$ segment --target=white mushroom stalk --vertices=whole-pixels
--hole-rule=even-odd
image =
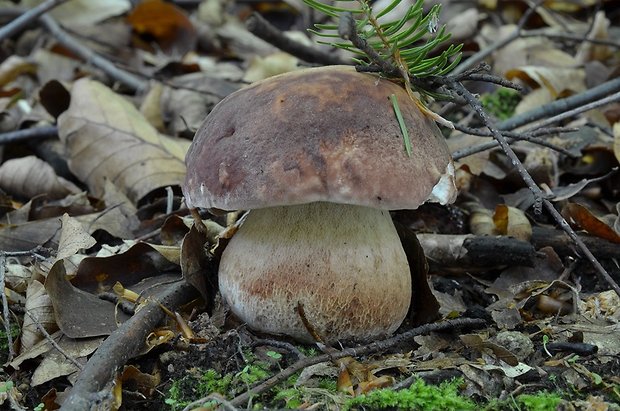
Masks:
[[[406,316],[411,298],[411,279],[407,259],[388,211],[359,206],[316,202],[302,205],[267,208],[252,210],[225,250],[220,263],[219,278],[220,292],[235,314],[254,328],[270,333],[288,335],[300,341],[311,342],[315,341],[304,326],[297,309],[298,304],[303,304],[305,316],[318,333],[330,342],[349,339],[368,340],[387,336],[394,332]]]

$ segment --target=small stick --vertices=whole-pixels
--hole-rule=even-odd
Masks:
[[[612,288],[620,297],[620,287],[604,268],[557,210],[534,181],[499,130],[493,124],[484,110],[480,102],[459,82],[454,81],[452,85],[457,93],[465,98],[498,142],[500,146],[517,170],[521,177],[533,194],[537,203],[534,207],[541,207],[542,204],[565,232],[579,248],[598,273]]]
[[[246,19],[246,27],[251,33],[273,45],[279,49],[284,51],[307,62],[314,63],[319,63],[327,65],[345,65],[352,63],[344,59],[339,56],[327,53],[319,49],[313,47],[307,46],[288,37],[278,29],[272,25],[259,14],[255,12]]]
[[[552,117],[546,119],[536,125],[533,129],[537,129],[551,124],[556,123],[565,119],[573,117],[578,114],[609,104],[620,101],[620,91],[599,100],[594,101],[590,103],[580,106],[568,111],[564,112]]]
[[[45,126],[43,127],[34,127],[26,129],[13,131],[0,134],[0,145],[21,142],[38,139],[46,139],[51,138],[58,137],[58,128],[55,126]]]
[[[411,339],[416,336],[432,332],[466,328],[477,328],[482,326],[486,323],[481,319],[476,319],[462,318],[464,319],[449,320],[442,322],[423,325],[412,329],[408,331],[385,340],[376,341],[364,346],[348,348],[336,353],[323,354],[313,357],[308,357],[295,363],[269,378],[248,391],[232,399],[230,402],[233,406],[240,406],[247,403],[252,397],[261,394],[297,372],[309,366],[323,362],[332,361],[349,356],[360,356],[387,349]]]
[[[26,11],[18,17],[0,29],[0,42],[24,30],[27,26],[52,9],[61,4],[66,2],[68,0],[46,0],[33,8]]]
[[[61,354],[81,371],[83,368],[82,364],[81,364],[75,359],[62,349],[59,345],[54,339],[45,329],[40,323],[37,318],[30,313],[31,312],[26,311],[26,315],[30,317],[37,328],[57,351],[61,353]]]

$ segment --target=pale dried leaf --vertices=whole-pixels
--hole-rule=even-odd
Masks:
[[[265,79],[272,76],[296,70],[297,69],[298,59],[285,52],[277,52],[264,57],[256,56],[250,60],[249,66],[243,79],[245,81],[250,83]]]
[[[22,57],[11,55],[5,60],[0,64],[0,86],[4,86],[9,83],[22,74],[33,73],[36,71],[36,66]]]
[[[53,332],[57,329],[50,297],[45,290],[44,286],[38,281],[32,281],[28,287],[25,309],[27,314],[24,317],[21,339],[22,351],[26,351],[32,347],[44,337],[40,332],[32,317],[49,332]]]
[[[61,177],[57,176],[53,168],[47,163],[34,156],[27,156],[6,161],[0,167],[0,187],[7,192],[19,197],[26,198],[31,198],[43,194],[47,194],[49,198],[55,199],[64,197],[69,194],[79,193],[81,190],[72,183]]]
[[[135,203],[151,191],[157,188],[182,184],[185,173],[184,157],[189,145],[189,141],[171,138],[160,134],[146,120],[132,104],[102,84],[85,78],[77,81],[73,86],[71,103],[69,109],[59,117],[59,136],[66,145],[69,156],[69,167],[75,175],[86,183],[95,196],[103,196],[105,180],[109,179]]]
[[[616,158],[620,163],[620,122],[616,122],[613,127],[614,143],[613,148],[614,146],[614,153]]]
[[[50,13],[52,16],[64,25],[92,25],[107,19],[111,17],[120,15],[128,11],[131,7],[131,2],[128,0],[72,0],[53,9]],[[21,5],[30,9],[43,1],[42,0],[24,0]]]
[[[30,268],[21,264],[10,263],[6,265],[6,272],[5,276],[6,286],[16,292],[21,293],[26,292],[28,286],[28,282],[32,276],[32,272]]]
[[[69,257],[77,253],[81,249],[86,249],[96,245],[96,240],[84,230],[83,226],[79,221],[65,213],[62,218],[62,228],[60,236],[57,258],[60,259]]]
[[[546,88],[554,99],[562,96],[568,93],[578,93],[585,90],[585,70],[574,68],[550,67],[537,66],[529,65],[510,70],[506,73],[506,77],[510,80],[518,78],[531,84],[534,83],[541,87]]]
[[[51,349],[43,355],[43,359],[34,372],[32,376],[30,384],[33,386],[37,386],[56,378],[69,375],[79,371],[76,365],[55,349]],[[72,339],[63,334],[57,342],[65,354],[82,364],[86,364],[86,356],[94,352],[99,346],[103,338]]]

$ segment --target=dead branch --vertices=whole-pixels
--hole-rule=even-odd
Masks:
[[[620,287],[604,268],[574,231],[563,217],[555,208],[535,182],[525,168],[507,141],[490,119],[484,110],[481,104],[460,82],[451,81],[449,77],[445,80],[451,85],[455,92],[465,98],[481,120],[493,135],[506,155],[507,155],[525,183],[533,194],[537,203],[543,205],[562,229],[569,236],[582,252],[584,256],[593,266],[603,281],[607,282],[616,293],[620,297]]]
[[[346,65],[350,63],[339,56],[325,52],[319,49],[302,44],[288,37],[278,29],[272,25],[258,13],[253,13],[245,22],[247,28],[251,33],[273,45],[279,49],[310,63],[317,63],[327,65]]]
[[[509,143],[516,141],[527,141],[553,150],[572,158],[576,158],[575,154],[559,146],[542,139],[538,138],[539,135],[552,134],[563,132],[575,131],[575,129],[565,128],[552,128],[548,129],[539,129],[542,133],[529,132],[517,133],[518,132],[500,131],[507,139]],[[452,154],[453,159],[457,160],[477,153],[483,151],[497,147],[498,143],[494,140],[490,142],[478,145],[472,146],[456,151]],[[460,131],[466,134],[475,135],[483,137],[492,137],[491,133],[485,130],[476,129],[456,124],[454,124],[455,129]]]
[[[575,250],[574,243],[561,231],[555,229],[543,227],[533,227],[531,242],[534,247],[538,249],[547,246],[552,247],[559,256],[576,256],[577,254]],[[585,234],[577,234],[581,240],[596,257],[602,259],[620,259],[620,247],[616,244],[601,238]]]
[[[230,402],[233,406],[240,406],[246,404],[252,397],[265,392],[297,372],[309,366],[323,362],[332,361],[349,356],[360,356],[385,350],[404,342],[410,340],[416,336],[439,331],[455,331],[463,328],[474,329],[485,325],[484,320],[464,318],[463,319],[449,320],[442,322],[423,325],[412,329],[406,332],[384,340],[378,341],[359,347],[348,348],[333,354],[326,354],[305,358],[295,363],[246,392],[232,399]]]
[[[550,117],[577,108],[594,101],[602,99],[620,91],[620,76],[578,94],[543,105],[524,113],[515,116],[496,125],[496,128],[500,130],[511,130],[544,118]]]
[[[61,354],[69,361],[75,366],[76,366],[78,370],[82,370],[83,366],[74,358],[65,351],[60,346],[54,339],[40,323],[38,319],[29,312],[27,311],[24,313],[29,316],[37,328],[43,335],[48,342]]]
[[[58,128],[55,126],[46,126],[44,127],[35,127],[3,133],[0,134],[0,145],[15,143],[32,140],[53,138],[58,136]]]
[[[102,398],[100,393],[113,378],[117,370],[129,360],[139,354],[144,345],[147,335],[164,319],[165,314],[161,306],[173,310],[197,296],[197,291],[187,283],[179,281],[156,296],[132,317],[123,324],[103,342],[84,367],[74,386],[69,393],[61,408],[64,411],[79,411],[93,409]]]
[[[59,5],[66,2],[68,0],[47,0],[27,11],[0,29],[0,41],[10,37],[24,30],[29,25],[41,16]]]
[[[435,269],[457,268],[461,270],[484,268],[509,265],[515,265],[533,267],[538,254],[533,246],[528,242],[505,236],[477,236],[472,234],[464,235],[429,234],[416,234],[431,268],[431,273]]]

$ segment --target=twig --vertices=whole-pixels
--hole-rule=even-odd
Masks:
[[[110,61],[97,54],[92,50],[81,43],[63,29],[60,26],[51,16],[44,14],[39,17],[39,20],[55,39],[65,47],[88,64],[90,64],[100,69],[107,74],[113,79],[123,84],[132,90],[138,92],[146,89],[148,83],[132,73],[128,72],[117,67]],[[3,13],[8,14],[20,15],[25,12],[21,9],[2,9]]]
[[[590,103],[580,106],[568,111],[564,112],[552,117],[548,118],[537,124],[533,129],[537,129],[551,124],[556,123],[565,119],[570,118],[578,114],[615,102],[620,101],[620,91],[599,100],[594,101]]]
[[[59,5],[67,1],[68,0],[46,0],[33,8],[25,12],[15,19],[0,29],[0,42],[22,31],[30,24],[47,12]]]
[[[620,91],[620,77],[619,77],[587,90],[582,93],[575,95],[543,105],[529,111],[513,117],[496,125],[497,130],[511,130],[550,116],[571,112],[571,110],[577,110],[593,102],[600,102],[604,100],[608,103],[607,98],[611,98],[617,95]],[[497,147],[499,142],[493,141],[468,148],[464,150],[460,150],[454,153],[455,159],[460,158]],[[537,128],[550,123],[546,121],[537,126]]]
[[[514,31],[506,37],[494,43],[487,48],[483,49],[471,56],[466,60],[462,62],[453,70],[452,74],[456,75],[465,71],[476,65],[497,50],[504,47],[519,37],[525,25],[536,10],[543,2],[543,0],[537,0],[523,15],[520,19]]]
[[[58,128],[55,126],[46,126],[44,127],[34,127],[26,129],[3,133],[0,134],[0,145],[21,142],[36,139],[46,139],[51,138],[58,137]]]
[[[245,23],[248,31],[278,48],[286,52],[307,62],[329,65],[345,65],[352,64],[339,56],[327,53],[314,47],[307,46],[288,37],[278,29],[272,25],[258,13],[254,13],[248,17]]]
[[[59,352],[68,360],[80,370],[84,369],[82,364],[81,364],[60,347],[58,343],[54,339],[40,323],[38,319],[29,312],[27,311],[24,313],[29,316],[37,328],[57,351]]]
[[[38,246],[33,249],[26,251],[20,251],[10,252],[0,251],[0,290],[2,303],[3,321],[5,330],[7,337],[8,351],[9,349],[8,361],[12,360],[15,354],[13,347],[13,340],[10,325],[10,315],[8,302],[5,290],[6,263],[7,257],[26,256],[31,256],[40,257],[37,252],[42,251],[44,247]]]
[[[539,138],[533,133],[522,133],[501,131],[502,135],[508,138],[508,142],[511,143],[516,140],[526,141],[549,148],[572,158],[576,157],[575,154],[559,146]],[[453,153],[453,159],[458,160],[467,156],[496,147],[498,145],[497,141],[493,141],[487,143],[469,147],[457,151]],[[493,137],[490,132],[454,124],[455,129],[467,134],[480,136],[483,137]],[[537,135],[552,134],[562,132],[573,129],[557,128],[550,129],[540,129],[545,131],[545,133]]]
[[[597,100],[602,99],[612,94],[620,91],[620,76],[578,94],[540,106],[534,109],[516,116],[497,124],[496,128],[500,130],[511,130],[538,120],[571,110]]]
[[[116,370],[140,352],[147,336],[157,324],[163,320],[165,314],[160,305],[172,310],[193,298],[198,292],[191,286],[181,281],[172,285],[152,299],[132,317],[124,323],[105,340],[84,367],[72,389],[60,409],[64,411],[79,411],[91,409],[95,405],[94,401],[100,397],[99,392],[105,388],[108,383],[114,376]]]
[[[109,61],[96,53],[81,43],[63,29],[60,26],[50,15],[42,15],[40,20],[47,30],[55,37],[57,41],[86,62],[100,69],[117,81],[118,81],[134,91],[139,92],[146,89],[148,83],[133,74],[119,68]]]
[[[469,105],[473,108],[481,120],[487,127],[497,141],[504,152],[508,157],[534,196],[536,201],[535,207],[540,208],[538,204],[542,204],[552,216],[554,219],[579,248],[598,273],[613,289],[620,297],[620,287],[599,262],[592,254],[583,242],[553,205],[534,181],[499,130],[494,125],[484,110],[480,102],[459,82],[452,82],[452,86],[456,92],[467,100]]]
[[[620,43],[612,40],[599,39],[586,37],[588,33],[582,35],[571,33],[549,33],[546,28],[545,29],[537,30],[522,31],[520,35],[521,38],[530,37],[545,37],[554,40],[563,40],[575,42],[588,42],[594,44],[607,46],[616,48],[620,48]]]
[[[359,347],[348,348],[333,354],[324,354],[313,357],[308,357],[293,364],[246,392],[232,399],[230,402],[233,406],[240,406],[247,403],[254,396],[259,395],[299,371],[309,366],[323,362],[336,360],[348,356],[359,356],[387,349],[398,344],[411,339],[416,336],[431,332],[465,328],[477,328],[483,326],[485,322],[479,319],[466,319],[447,320],[443,322],[424,325],[413,329],[385,340],[375,342]]]

